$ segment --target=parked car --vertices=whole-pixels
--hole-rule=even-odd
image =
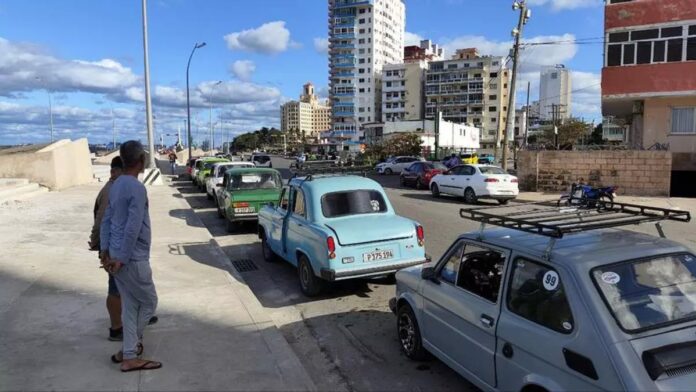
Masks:
[[[480,163],[479,158],[477,153],[464,153],[460,154],[460,159],[462,164],[476,164]]]
[[[301,290],[306,296],[317,296],[327,282],[366,277],[388,276],[403,268],[425,262],[423,228],[419,223],[396,214],[383,188],[375,181],[364,177],[351,175],[316,175],[292,178],[284,189],[276,205],[263,207],[259,214],[259,233],[264,259],[272,262],[277,256],[296,266]]]
[[[277,170],[269,168],[254,168],[231,168],[226,170],[222,183],[218,184],[217,200],[217,207],[219,216],[225,219],[227,232],[234,232],[240,223],[247,221],[256,221],[262,206],[268,203],[277,203],[282,187],[282,179],[280,174]]]
[[[196,173],[196,184],[201,191],[206,191],[206,180],[209,175],[214,164],[222,162],[229,162],[229,160],[225,158],[220,158],[211,157],[203,159],[202,164]]]
[[[401,185],[413,185],[417,189],[428,189],[431,180],[435,175],[443,173],[448,170],[446,166],[438,162],[416,162],[401,171],[400,178]]]
[[[251,168],[255,167],[252,163],[248,162],[232,161],[230,162],[221,162],[213,164],[211,169],[210,174],[206,179],[206,191],[208,199],[212,200],[216,199],[217,184],[222,183],[224,174],[228,169],[233,168]]]
[[[390,175],[394,173],[399,174],[405,168],[409,166],[414,162],[421,161],[425,160],[422,158],[406,156],[398,156],[376,165],[375,169],[377,173],[382,174]]]
[[[193,175],[192,172],[195,165],[195,161],[199,158],[195,157],[187,160],[186,166],[187,168],[186,170],[188,175],[193,179]]]
[[[446,194],[460,197],[464,197],[465,202],[471,204],[475,203],[479,199],[492,199],[496,200],[501,204],[505,204],[519,195],[518,178],[509,174],[499,167],[488,165],[460,165],[449,170],[432,178],[430,185],[431,192],[434,197],[438,197],[442,194]]]
[[[460,235],[437,262],[425,266],[406,269],[397,273],[396,298],[390,301],[390,308],[397,313],[397,331],[402,350],[407,357],[419,360],[431,353],[482,390],[513,391],[692,391],[696,383],[696,258],[693,251],[674,241],[616,227],[665,219],[690,221],[690,212],[624,205],[602,210],[591,208],[569,212],[568,208],[549,209],[548,205],[536,205],[536,211],[524,213],[505,207],[463,210],[461,214],[483,223],[507,227]],[[513,212],[516,221],[506,220]]]
[[[478,164],[486,164],[491,165],[495,163],[495,157],[491,154],[485,153],[483,153],[478,156]]]
[[[272,165],[271,158],[269,155],[261,153],[256,153],[251,156],[251,161],[255,166],[260,167],[265,167],[272,168]]]

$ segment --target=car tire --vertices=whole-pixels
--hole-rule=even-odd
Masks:
[[[261,246],[262,250],[262,254],[264,261],[268,262],[272,262],[276,261],[276,255],[270,247],[267,240],[266,239],[266,235],[262,233]]]
[[[207,199],[209,200],[213,200],[213,196],[206,192]]]
[[[433,183],[431,186],[431,192],[433,197],[436,198],[440,197],[440,192],[437,183]]]
[[[473,189],[469,187],[465,189],[464,196],[464,201],[468,204],[474,204],[477,202],[477,198],[475,193]]]
[[[308,297],[314,297],[320,294],[324,285],[324,281],[316,276],[314,273],[308,258],[304,255],[300,255],[298,262],[298,267],[297,267],[300,286],[301,291]]]
[[[400,176],[400,185],[403,187],[407,186],[406,185],[406,184],[405,180],[403,176]]]
[[[402,352],[410,359],[418,361],[422,361],[428,358],[428,352],[423,346],[422,339],[418,323],[414,313],[410,305],[404,304],[397,309],[397,334]]]
[[[499,199],[498,202],[501,205],[507,205],[509,203],[510,199]]]
[[[219,218],[225,218],[222,210],[219,204],[216,200],[216,205],[217,213]]]
[[[393,172],[392,169],[388,168],[387,167],[384,171],[385,176],[386,175],[390,175],[394,173]]]
[[[229,233],[234,233],[238,230],[239,226],[239,224],[235,222],[233,222],[228,219],[226,219],[225,223],[226,231]]]
[[[415,188],[418,190],[424,189],[423,188],[423,184],[420,177],[417,177],[415,184]]]

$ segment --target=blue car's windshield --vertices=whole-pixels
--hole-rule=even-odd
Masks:
[[[593,277],[608,306],[624,330],[633,331],[656,327],[696,317],[696,256],[688,254],[670,255],[618,264],[597,268],[592,271]]]

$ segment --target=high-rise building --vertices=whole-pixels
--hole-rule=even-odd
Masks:
[[[319,133],[330,129],[331,119],[331,109],[329,106],[320,104],[318,98],[315,94],[313,83],[308,83],[303,86],[303,90],[299,101],[289,101],[282,105],[280,109],[281,119],[281,131],[286,132],[293,131],[297,131],[308,137],[317,138]]]
[[[425,118],[435,118],[438,109],[443,119],[457,123],[473,125],[481,130],[481,147],[485,149],[495,148],[496,142],[502,141],[502,135],[506,125],[509,84],[509,72],[505,65],[503,57],[481,56],[475,48],[457,50],[456,54],[449,60],[435,61],[429,63],[426,71],[425,88]]]
[[[693,185],[696,176],[696,0],[650,0],[632,1],[608,0],[605,6],[605,62],[602,71],[602,110],[606,125],[617,132],[616,139],[628,140],[628,144],[635,148],[647,148],[669,149],[672,154],[672,172],[673,196],[683,194],[696,196]],[[629,133],[626,138],[617,133],[626,128]],[[685,193],[679,192],[681,184],[691,191]]]
[[[569,70],[563,65],[557,65],[542,68],[540,75],[540,88],[539,92],[540,116],[543,120],[554,120],[554,109],[556,112],[556,120],[564,120],[570,118],[571,114],[571,75]]]
[[[429,40],[421,40],[419,45],[404,46],[404,62],[418,61],[422,60],[429,61],[444,60],[444,49],[433,43]]]
[[[354,140],[360,140],[362,124],[381,121],[381,78],[384,65],[402,63],[405,27],[405,6],[402,0],[329,0],[329,36],[330,98],[332,109],[332,130],[335,135],[349,136]]]

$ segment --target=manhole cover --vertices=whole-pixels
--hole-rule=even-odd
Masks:
[[[232,264],[237,271],[241,273],[246,272],[255,271],[259,269],[251,259],[241,259],[239,260],[234,260],[233,259]]]

